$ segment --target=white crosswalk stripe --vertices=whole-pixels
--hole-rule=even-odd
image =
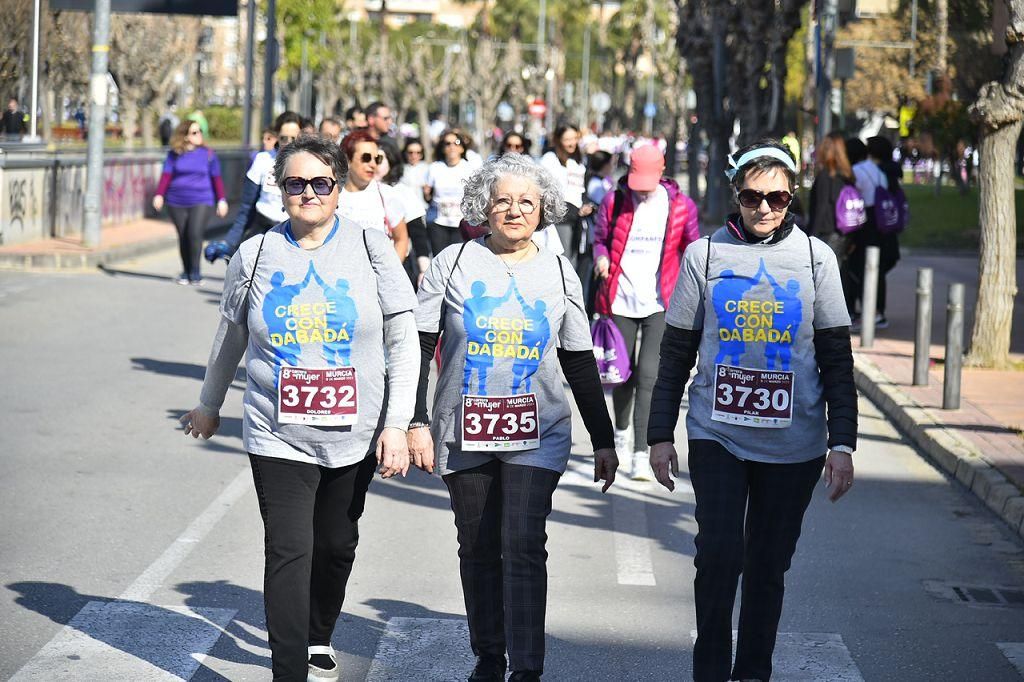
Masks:
[[[1024,642],[1005,642],[1001,643],[997,643],[997,646],[1003,654],[1013,666],[1021,677],[1024,677]]]
[[[464,679],[473,666],[475,659],[469,645],[468,625],[465,620],[426,618],[394,617],[389,620],[385,632],[381,638],[365,682],[394,682],[412,680],[419,682],[448,682],[459,679]]]
[[[165,607],[139,603],[91,601],[32,659],[12,678],[12,682],[26,682],[38,680],[125,680],[142,681],[189,680],[237,612],[231,609],[170,606]]]
[[[773,660],[773,679],[787,680],[785,682],[816,682],[824,680],[831,682],[864,682],[864,679],[839,633],[778,633]],[[695,643],[697,634],[695,630],[691,630],[691,638]],[[733,631],[734,648],[737,632]]]

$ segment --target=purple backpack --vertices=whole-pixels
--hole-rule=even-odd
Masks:
[[[867,221],[867,216],[864,199],[854,185],[846,184],[841,191],[835,205],[836,225],[836,230],[845,236],[861,228]]]
[[[902,221],[902,207],[907,202],[901,189],[891,192],[880,185],[876,187],[874,208],[877,228],[881,234],[888,234],[899,233],[905,226]]]
[[[628,380],[631,374],[631,365],[625,342],[621,332],[610,317],[601,317],[592,324],[591,329],[594,353],[602,384],[610,386],[616,386]]]

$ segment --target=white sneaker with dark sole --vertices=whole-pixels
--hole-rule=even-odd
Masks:
[[[631,479],[637,481],[651,481],[655,480],[649,461],[649,454],[645,451],[638,451],[633,453],[632,458],[632,464]]]
[[[336,682],[339,678],[340,672],[335,652],[331,646],[308,646],[308,657],[310,658],[315,655],[325,655],[329,657],[333,665],[330,669],[320,667],[310,663],[308,664],[307,682]]]

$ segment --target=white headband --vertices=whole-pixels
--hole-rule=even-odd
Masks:
[[[772,147],[758,147],[747,152],[741,156],[738,160],[734,160],[731,154],[728,157],[730,168],[725,171],[727,177],[732,180],[739,169],[746,164],[756,159],[764,157],[770,157],[782,161],[791,172],[797,173],[797,169],[791,156],[787,153],[779,149]]]

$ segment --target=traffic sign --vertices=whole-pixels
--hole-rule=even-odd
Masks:
[[[544,116],[547,111],[547,106],[544,100],[536,99],[529,104],[528,109],[529,114],[535,117],[540,118]]]
[[[644,107],[643,113],[646,118],[655,118],[657,111],[657,106],[652,102],[647,102]]]

